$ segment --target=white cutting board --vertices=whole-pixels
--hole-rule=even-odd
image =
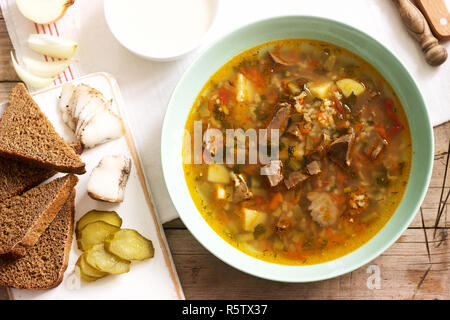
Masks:
[[[95,73],[73,80],[74,84],[85,83],[102,92],[107,99],[113,99],[112,106],[115,112],[120,115],[126,128],[126,135],[119,139],[84,151],[81,157],[86,164],[87,173],[80,176],[76,191],[75,221],[92,209],[116,211],[123,219],[123,228],[133,228],[152,241],[155,248],[154,258],[141,262],[132,263],[130,273],[114,276],[107,276],[94,282],[89,283],[80,281],[74,272],[74,266],[81,252],[77,247],[74,235],[68,267],[65,273],[63,282],[56,288],[41,291],[10,289],[9,292],[12,299],[85,299],[89,300],[102,299],[185,299],[183,294],[163,231],[151,200],[151,194],[143,172],[132,134],[126,120],[126,107],[123,103],[117,82],[107,73]],[[96,167],[104,155],[124,154],[133,160],[131,173],[127,184],[124,201],[119,204],[111,204],[94,200],[89,197],[86,191],[88,179],[92,169]],[[73,134],[69,128],[64,124],[57,108],[57,100],[61,90],[59,86],[33,93],[33,97],[60,135],[68,141],[74,141]],[[5,107],[0,106],[0,115]]]

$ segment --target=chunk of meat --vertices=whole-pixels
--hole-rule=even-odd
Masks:
[[[386,145],[387,147],[388,143],[385,139],[380,139],[375,145],[371,153],[370,152],[370,156],[372,160],[376,160],[377,159],[379,155],[385,147]]]
[[[319,224],[324,227],[331,226],[335,224],[340,216],[340,212],[337,206],[329,194],[325,192],[311,192],[307,194],[308,201],[311,201],[309,208],[312,219]]]
[[[207,131],[205,131],[204,138],[203,147],[206,152],[206,155],[209,161],[211,158],[215,157],[218,150],[222,148],[223,148],[222,141],[216,139],[215,135],[210,135],[206,134],[209,132],[213,133],[214,131],[212,130],[218,130],[210,125],[209,123],[207,127]]]
[[[295,171],[291,173],[290,173],[288,178],[284,180],[285,185],[288,190],[293,188],[299,184],[300,182],[304,181],[308,178],[310,178],[308,176],[299,171]]]
[[[354,134],[347,134],[340,137],[331,143],[328,153],[330,159],[337,164],[342,167],[346,167],[350,166],[351,162],[350,155],[351,150],[354,140]]]
[[[296,137],[301,138],[303,137],[301,129],[301,125],[299,122],[295,122],[295,123],[290,124],[286,131],[287,133]]]
[[[360,192],[351,192],[349,197],[348,204],[350,209],[349,211],[351,215],[356,215],[361,213],[364,209],[368,207],[368,198],[367,194]]]
[[[276,224],[275,225],[275,231],[279,233],[281,233],[287,231],[292,225],[292,219],[289,219],[286,215],[286,213],[283,213],[279,218]]]
[[[282,65],[290,65],[291,63],[283,59],[280,55],[278,51],[268,51],[269,55],[275,63]]]
[[[279,185],[283,180],[283,176],[282,171],[283,165],[281,160],[270,160],[269,164],[261,168],[261,173],[262,175],[266,175],[271,186],[272,187]]]
[[[272,128],[273,129],[278,129],[279,131],[279,136],[281,136],[285,131],[291,114],[292,108],[290,104],[285,102],[281,103],[277,106],[277,111],[276,111],[267,128],[268,135],[270,136]]]
[[[306,167],[309,174],[312,175],[320,174],[321,170],[320,164],[318,160],[314,160],[314,161],[309,162]]]
[[[230,173],[231,177],[234,181],[234,185],[233,202],[237,203],[242,201],[251,199],[253,196],[252,192],[250,191],[244,178],[241,174],[236,174],[233,172]]]

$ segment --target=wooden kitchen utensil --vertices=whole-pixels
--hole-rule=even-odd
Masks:
[[[447,58],[447,52],[445,48],[439,44],[437,39],[432,34],[425,18],[418,8],[409,0],[393,0],[397,7],[401,17],[409,33],[418,41],[425,56],[427,63],[433,66],[441,65]]]
[[[436,37],[441,40],[450,40],[450,8],[447,7],[444,0],[416,0],[417,5],[418,5],[425,17],[426,17],[433,32]],[[448,3],[450,4],[450,0]]]

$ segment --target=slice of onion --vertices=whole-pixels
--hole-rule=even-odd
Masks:
[[[67,68],[72,61],[71,60],[49,61],[45,61],[33,59],[34,58],[24,57],[23,60],[25,66],[28,71],[37,76],[47,78],[51,78],[60,74]]]
[[[28,39],[28,46],[33,50],[39,53],[49,56],[58,58],[67,59],[71,58],[75,53],[78,45],[75,41],[55,36],[48,35],[44,34],[31,34]]]
[[[54,80],[54,78],[45,78],[37,76],[29,72],[20,66],[17,62],[12,52],[11,51],[11,56],[12,62],[14,69],[21,80],[29,86],[37,89],[45,87],[52,83]]]
[[[16,4],[18,9],[25,17],[34,22],[40,24],[48,24],[57,20],[62,17],[70,6],[74,4],[74,0],[16,0]]]

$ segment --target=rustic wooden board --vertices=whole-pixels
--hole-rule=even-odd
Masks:
[[[450,299],[450,243],[448,234],[450,230],[450,218],[448,205],[445,209],[436,236],[433,240],[433,228],[439,202],[450,135],[450,122],[434,128],[435,140],[435,162],[429,190],[422,206],[422,213],[418,213],[410,226],[395,244],[379,257],[370,263],[349,274],[333,279],[309,284],[288,284],[259,279],[241,272],[227,265],[208,252],[197,242],[179,219],[164,225],[166,234],[182,286],[187,299],[395,299]],[[4,23],[0,14],[0,102],[6,100],[17,79],[9,63],[9,53],[12,48]],[[8,299],[6,289],[0,287],[0,299]],[[450,187],[450,173],[447,177],[446,193]]]

